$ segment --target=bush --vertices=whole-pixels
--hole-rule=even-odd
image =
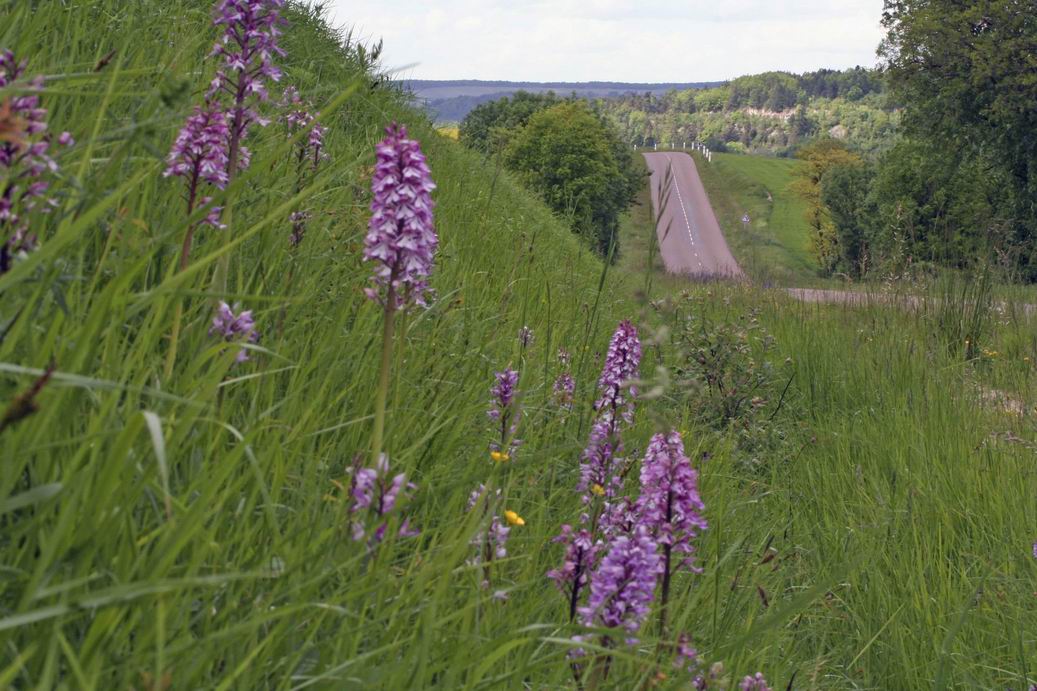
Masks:
[[[632,203],[639,189],[640,180],[623,145],[616,142],[609,129],[583,102],[570,102],[553,106],[532,115],[527,124],[514,135],[505,153],[505,161],[527,187],[537,192],[551,208],[570,221],[577,232],[591,239],[594,247],[603,256],[615,255],[620,214]]]

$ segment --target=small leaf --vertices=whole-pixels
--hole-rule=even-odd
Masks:
[[[25,492],[8,498],[0,502],[0,515],[4,514],[45,501],[57,495],[62,489],[62,483],[50,483],[52,484],[41,485]]]
[[[158,465],[160,478],[164,495],[164,506],[167,520],[172,518],[172,505],[169,487],[169,476],[163,430],[159,416],[151,411],[142,411],[150,434]]]

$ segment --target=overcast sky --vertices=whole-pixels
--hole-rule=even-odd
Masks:
[[[339,26],[353,27],[359,37],[385,40],[384,66],[403,70],[399,76],[420,79],[471,79],[529,81],[588,81],[679,82],[720,80],[775,69],[799,72],[825,67],[840,68],[875,65],[875,50],[883,34],[879,23],[883,0],[432,0],[330,0],[333,21]]]

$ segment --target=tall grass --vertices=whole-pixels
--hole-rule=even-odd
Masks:
[[[291,145],[276,123],[251,138],[253,165],[235,183],[232,227],[200,233],[189,269],[176,272],[177,250],[187,223],[178,184],[161,178],[162,157],[209,74],[209,1],[87,2],[0,5],[0,43],[31,59],[30,71],[50,75],[44,95],[54,131],[71,130],[79,142],[62,160],[61,206],[43,222],[41,249],[0,279],[0,401],[26,413],[0,430],[0,688],[552,688],[573,685],[566,603],[544,577],[562,555],[551,539],[580,509],[574,486],[607,336],[620,318],[635,317],[653,334],[642,371],[648,376],[677,360],[662,329],[679,323],[646,303],[672,295],[670,284],[609,271],[540,204],[481,159],[436,134],[367,63],[367,52],[341,46],[315,11],[291,9],[285,76],[323,113],[331,158],[302,190],[285,171]],[[677,304],[716,320],[735,320],[755,306],[795,376],[773,432],[789,440],[751,472],[740,455],[737,429],[697,428],[672,385],[649,388],[626,444],[636,458],[656,427],[681,428],[698,466],[710,530],[698,541],[702,575],[680,574],[671,585],[669,628],[691,633],[704,662],[723,661],[729,674],[762,670],[781,688],[1021,687],[1037,665],[1037,565],[1028,552],[1037,527],[1031,420],[982,407],[966,388],[971,375],[1008,378],[1013,370],[1000,360],[968,374],[924,323],[891,309],[805,306],[750,289],[717,285],[696,288]],[[384,438],[391,465],[417,483],[416,495],[391,520],[407,515],[422,535],[388,538],[374,551],[350,539],[344,492],[355,457],[369,453],[381,343],[381,310],[362,295],[371,269],[360,261],[373,144],[392,119],[407,123],[430,157],[441,242],[430,309],[400,318]],[[465,505],[479,482],[501,488],[504,506],[523,516],[486,590],[470,544],[486,520]],[[494,372],[509,364],[521,373],[523,443],[511,464],[491,463],[487,406]],[[608,684],[621,688],[687,688],[649,626],[638,645],[614,651]],[[218,342],[207,333],[216,298],[253,309],[263,337],[246,363],[235,363],[238,345]],[[572,350],[578,404],[569,415],[550,402],[557,347]],[[989,346],[1022,354],[1032,347],[1031,324],[1023,319],[1003,328]],[[288,215],[304,200],[314,213],[303,245],[290,252]],[[170,325],[179,300],[186,306],[173,376],[163,376]],[[215,293],[212,275],[226,256],[229,292]],[[536,337],[522,349],[516,334],[527,324]]]

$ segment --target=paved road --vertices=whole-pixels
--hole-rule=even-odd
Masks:
[[[800,301],[810,303],[829,303],[859,306],[884,305],[895,305],[908,310],[921,310],[927,307],[932,309],[940,307],[941,299],[927,296],[893,293],[886,293],[876,290],[845,291],[837,290],[787,288],[786,292],[792,297]],[[1028,316],[1037,314],[1037,305],[1017,302],[1010,303],[994,299],[990,304],[995,311],[1003,315],[1015,312]]]
[[[651,173],[652,204],[659,219],[657,230],[662,258],[668,272],[701,277],[743,278],[744,274],[731,253],[714,214],[692,158],[688,153],[669,153],[645,153],[645,158]],[[659,218],[660,199],[664,200],[664,207]],[[670,170],[668,190],[664,188]]]
[[[680,152],[644,153],[651,175],[652,207],[658,211],[661,197],[666,204],[657,227],[661,253],[667,272],[705,278],[728,278],[743,280],[747,278],[732,255],[713,212],[693,159],[689,154]],[[853,305],[895,305],[908,309],[918,310],[930,302],[937,305],[939,301],[906,294],[887,294],[880,291],[855,291],[788,288],[784,291],[796,300],[809,303],[829,303]],[[1037,304],[1015,304],[1026,315],[1037,315]],[[995,308],[1003,312],[1011,307],[1004,302],[994,302]],[[669,189],[663,189],[669,178]]]

